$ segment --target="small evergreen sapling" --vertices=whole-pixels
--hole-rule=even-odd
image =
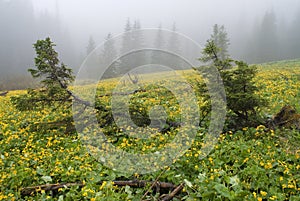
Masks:
[[[42,88],[40,89],[28,89],[27,94],[11,98],[17,109],[22,110],[27,110],[34,109],[38,107],[42,107],[46,105],[55,105],[60,106],[73,100],[78,101],[81,103],[90,106],[89,102],[80,99],[73,94],[68,88],[70,84],[74,81],[74,77],[72,69],[68,68],[65,64],[61,63],[58,58],[58,53],[54,49],[55,45],[49,37],[44,40],[39,40],[34,44],[34,48],[36,52],[35,63],[36,69],[30,69],[28,70],[34,78],[37,78],[41,80]]]
[[[242,61],[237,61],[232,59],[228,56],[224,59],[222,59],[218,56],[221,49],[217,47],[213,40],[208,40],[202,54],[203,56],[199,59],[208,64],[196,70],[201,71],[205,78],[221,82],[222,80],[225,89],[227,108],[227,126],[231,129],[238,129],[247,126],[255,126],[258,124],[263,123],[259,115],[259,112],[262,107],[266,106],[266,100],[261,97],[259,97],[256,92],[260,89],[254,84],[254,78],[257,72],[256,66],[250,66]],[[202,111],[202,114],[208,114],[211,108],[210,103],[210,95],[204,82],[198,85],[200,92],[204,97],[205,104],[201,107]],[[219,72],[220,78],[209,78],[213,76],[209,74],[207,69],[212,66],[215,67]]]
[[[34,48],[36,52],[35,63],[36,69],[30,69],[28,70],[34,78],[39,78],[43,88],[34,90],[35,89],[28,89],[27,94],[16,97],[12,97],[12,101],[19,110],[26,110],[33,109],[37,107],[41,107],[45,105],[50,105],[56,102],[67,102],[71,101],[72,93],[68,89],[69,84],[74,80],[74,77],[71,69],[59,61],[58,54],[54,49],[55,44],[54,44],[49,37],[44,40],[39,40],[34,44]]]

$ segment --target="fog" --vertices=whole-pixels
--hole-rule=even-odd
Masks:
[[[300,57],[300,21],[300,5],[299,0],[175,0],[67,0],[0,0],[0,23],[1,27],[0,66],[1,79],[6,75],[17,75],[26,73],[28,68],[33,66],[34,53],[32,45],[36,40],[50,36],[56,44],[61,60],[76,71],[86,56],[88,43],[90,38],[94,40],[96,45],[102,43],[110,32],[114,36],[124,32],[126,21],[130,20],[131,24],[138,20],[142,28],[156,28],[160,25],[165,29],[172,29],[173,24],[176,23],[176,31],[186,35],[203,46],[210,36],[214,24],[224,25],[230,40],[229,52],[233,58],[242,59],[250,63],[258,63],[276,60],[289,59],[295,59]],[[265,40],[269,40],[268,45],[263,45]]]
[[[295,0],[253,0],[255,1],[247,0],[190,0],[186,1],[180,0],[166,0],[162,1],[156,0],[93,0],[62,0],[58,1],[52,0],[33,0],[34,7],[37,13],[49,11],[54,15],[58,12],[65,26],[67,26],[73,39],[79,39],[77,45],[82,48],[85,44],[89,35],[93,35],[97,42],[103,41],[108,32],[115,34],[123,32],[127,18],[134,20],[138,19],[142,24],[142,28],[157,28],[161,23],[163,28],[171,29],[173,22],[176,22],[178,31],[203,44],[210,34],[214,24],[224,24],[230,36],[234,36],[239,35],[239,32],[250,31],[256,21],[263,17],[265,12],[273,10],[276,14],[279,21],[284,21],[288,23],[295,18],[295,13],[299,7],[299,1]]]

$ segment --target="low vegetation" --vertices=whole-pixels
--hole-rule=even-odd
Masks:
[[[203,137],[208,132],[203,121],[190,148],[170,166],[164,168],[160,171],[148,174],[133,174],[117,172],[106,167],[97,161],[90,155],[73,128],[69,98],[77,101],[70,88],[57,88],[58,82],[46,82],[43,89],[24,91],[10,91],[4,96],[0,96],[0,185],[0,200],[142,200],[164,200],[164,194],[168,194],[175,189],[151,188],[151,182],[158,180],[179,187],[184,187],[173,196],[173,200],[298,200],[300,195],[300,144],[299,121],[278,124],[275,118],[280,116],[280,110],[285,106],[290,108],[295,117],[300,110],[298,102],[300,95],[299,89],[300,61],[284,61],[259,65],[251,83],[260,90],[254,90],[252,94],[264,100],[270,104],[261,108],[254,113],[269,120],[258,124],[245,124],[252,119],[247,119],[237,127],[233,127],[232,121],[226,121],[225,131],[218,137],[218,142],[208,157],[199,160],[203,143]],[[180,107],[173,94],[164,88],[158,87],[152,83],[150,79],[146,79],[148,75],[141,75],[138,82],[143,84],[144,88],[131,95],[130,113],[136,123],[141,126],[149,126],[149,109],[156,105],[163,105],[166,109],[167,119],[163,129],[150,138],[145,140],[124,135],[118,128],[112,118],[110,109],[111,89],[117,85],[117,80],[113,79],[98,83],[96,109],[101,112],[97,113],[98,121],[109,141],[119,148],[132,153],[150,153],[163,147],[174,138],[179,129]],[[49,101],[56,104],[37,104],[35,108],[25,107],[29,98],[36,98],[38,93],[54,93],[55,100],[51,99],[45,94],[39,101]],[[200,78],[190,71],[182,73],[195,89],[199,89]],[[121,181],[150,181],[141,188],[135,188],[129,185],[117,185]],[[206,106],[200,90],[196,92],[200,108]],[[58,188],[54,189],[44,188],[48,184],[63,184]],[[28,193],[24,193],[27,187],[37,187]],[[84,85],[80,90],[87,90],[94,86]],[[166,82],[172,83],[174,78],[170,75]],[[236,63],[245,68],[245,63]],[[62,73],[63,77],[73,78]],[[70,73],[66,67],[64,72]],[[164,72],[166,78],[169,72]],[[57,66],[64,67],[60,65],[57,60]],[[31,71],[36,75],[37,71]],[[60,103],[63,98],[64,104]]]

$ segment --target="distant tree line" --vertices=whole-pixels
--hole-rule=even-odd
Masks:
[[[27,68],[33,65],[32,59],[34,55],[32,48],[32,44],[38,39],[47,37],[51,37],[58,45],[58,50],[61,54],[61,58],[76,72],[86,55],[82,55],[82,53],[74,48],[75,44],[71,39],[70,34],[61,19],[58,5],[54,14],[46,11],[39,13],[34,12],[33,6],[31,0],[0,0],[0,24],[1,30],[0,45],[0,64],[1,70],[0,79],[0,91],[2,86],[5,86],[4,80],[9,77],[8,75],[18,76],[25,73]],[[300,7],[293,20],[288,23],[279,18],[274,11],[267,11],[262,18],[258,18],[254,25],[248,29],[251,32],[247,32],[242,28],[253,25],[244,24],[242,19],[239,31],[235,35],[230,37],[231,45],[226,54],[230,54],[239,59],[247,61],[249,63],[259,63],[287,59],[295,59],[300,58]],[[114,62],[105,75],[105,77],[110,77],[122,74],[132,68],[151,60],[175,68],[180,68],[183,64],[173,55],[168,55],[155,52],[137,52]],[[124,30],[126,33],[123,38],[122,51],[143,42],[144,39],[142,35],[135,35],[133,31],[141,29],[141,22],[138,20],[131,22],[129,18],[126,22]],[[179,41],[176,36],[169,38],[164,37],[162,31],[158,31],[155,41],[156,47],[176,49],[180,47]],[[95,62],[100,63],[116,55],[118,50],[112,42],[106,44],[103,53],[95,58]],[[95,48],[96,43],[92,35],[87,40],[86,53],[88,54]],[[104,40],[109,41],[113,36],[110,32]],[[221,25],[218,27],[220,32],[225,32],[225,27]],[[171,30],[176,31],[177,29],[175,22]],[[227,47],[222,47],[218,45],[221,49],[227,49]],[[160,24],[157,28],[163,30]],[[193,26],[202,26],[196,24]],[[224,58],[225,54],[220,57]],[[213,32],[213,35],[218,33]]]
[[[278,19],[275,12],[272,10],[265,13],[263,17],[256,21],[252,28],[250,33],[244,34],[243,30],[240,30],[240,37],[231,41],[239,44],[230,44],[235,47],[229,48],[229,39],[231,39],[227,34],[225,26],[216,24],[213,27],[213,31],[211,37],[215,38],[214,43],[221,49],[219,58],[223,59],[230,54],[249,63],[260,63],[288,59],[296,59],[300,58],[300,21],[298,20],[300,17],[300,7],[294,19],[289,24]],[[168,55],[157,52],[144,53],[138,52],[122,59],[115,63],[110,73],[106,74],[110,77],[118,75],[128,71],[128,70],[145,63],[145,60],[150,60],[174,68],[179,68],[183,66],[180,60],[172,55]],[[135,20],[132,24],[128,18],[124,29],[125,33],[123,38],[122,51],[124,51],[143,42],[143,36],[139,35],[132,35],[131,31],[137,30],[141,29],[141,24],[139,20]],[[164,35],[162,31],[158,31],[155,42],[154,41],[156,47],[161,48],[167,47],[171,49],[177,49],[180,47],[180,43],[175,34],[170,38],[164,38]],[[117,51],[112,44],[107,47],[108,53],[103,53],[102,60],[116,53]],[[177,30],[175,23],[173,23],[172,32]],[[105,40],[109,40],[112,36],[110,33]],[[158,30],[162,30],[162,26],[158,25]],[[252,25],[243,25],[247,27]]]
[[[132,23],[128,17],[124,29],[124,33],[122,36],[122,42],[121,47],[115,47],[114,40],[111,40],[113,36],[110,32],[105,39],[104,47],[101,52],[96,51],[94,52],[92,51],[96,49],[95,41],[91,35],[89,39],[87,45],[87,56],[91,55],[88,60],[90,66],[94,66],[96,68],[102,68],[106,69],[103,77],[106,78],[119,76],[128,73],[133,69],[140,66],[148,64],[158,64],[166,66],[177,69],[181,69],[182,64],[179,58],[174,55],[153,50],[148,50],[138,51],[143,49],[144,39],[143,32],[139,30],[141,30],[141,24],[139,20],[136,20]],[[163,49],[167,48],[175,51],[178,50],[179,45],[179,41],[176,34],[169,34],[167,39],[165,34],[163,34],[162,28],[159,24],[153,45],[158,49]],[[121,59],[119,58],[109,66],[106,66],[111,59],[116,58],[119,54],[117,53],[121,53]],[[174,23],[170,31],[176,32],[176,24]],[[149,72],[154,72],[150,68]]]

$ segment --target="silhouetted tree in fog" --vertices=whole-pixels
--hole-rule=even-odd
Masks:
[[[162,29],[162,27],[161,23],[158,27],[158,29],[156,31],[156,36],[154,42],[154,46],[157,50],[155,51],[154,49],[151,53],[151,63],[154,64],[164,64],[166,58],[164,56],[159,50],[162,50],[165,46],[165,38]]]
[[[180,50],[180,42],[177,35],[176,31],[177,31],[176,25],[175,21],[172,26],[172,34],[170,34],[167,45],[167,49],[172,53],[174,54],[169,54],[165,56],[167,61],[168,66],[172,68],[178,69],[181,68],[181,58],[175,55],[178,55]]]
[[[96,44],[92,36],[90,36],[87,47],[86,48],[86,52],[88,56],[96,47]]]
[[[128,18],[124,29],[124,33],[123,35],[122,42],[121,53],[123,57],[120,60],[120,71],[118,71],[122,74],[127,73],[132,67],[131,68],[132,64],[130,58],[127,56],[122,54],[128,53],[128,51],[132,49],[133,42],[132,39],[132,26],[129,18]]]
[[[253,33],[252,38],[249,43],[248,50],[248,57],[250,61],[255,63],[259,63],[277,60],[278,58],[278,51],[279,47],[278,42],[278,33],[275,14],[272,10],[271,12],[266,12],[261,22],[253,29]]]
[[[143,39],[143,34],[141,30],[141,24],[139,20],[135,20],[132,29],[132,47],[136,50],[138,51],[134,52],[134,59],[133,56],[131,60],[132,68],[134,68],[140,66],[144,64],[145,64],[146,56],[145,51],[140,51],[138,50],[142,49]]]
[[[99,60],[99,55],[97,53],[92,51],[96,48],[96,44],[92,36],[90,36],[88,42],[87,46],[86,47],[86,55],[87,57],[86,64],[90,70],[89,69],[88,75],[89,73],[90,78],[94,78],[94,80],[96,75],[99,71],[99,68],[101,68]]]
[[[213,33],[211,35],[211,40],[213,40],[216,46],[220,49],[218,54],[219,54],[220,59],[224,60],[229,55],[228,52],[229,41],[226,30],[225,29],[224,25],[220,26],[217,24],[215,24],[213,28]]]
[[[112,60],[116,59],[117,53],[116,48],[115,50],[114,40],[110,40],[112,39],[112,35],[110,32],[105,39],[104,47],[100,57],[101,68],[105,68],[106,70],[105,74],[104,75],[105,79],[107,77],[114,77],[118,75],[119,71],[119,61],[115,61],[114,63],[111,63]]]

